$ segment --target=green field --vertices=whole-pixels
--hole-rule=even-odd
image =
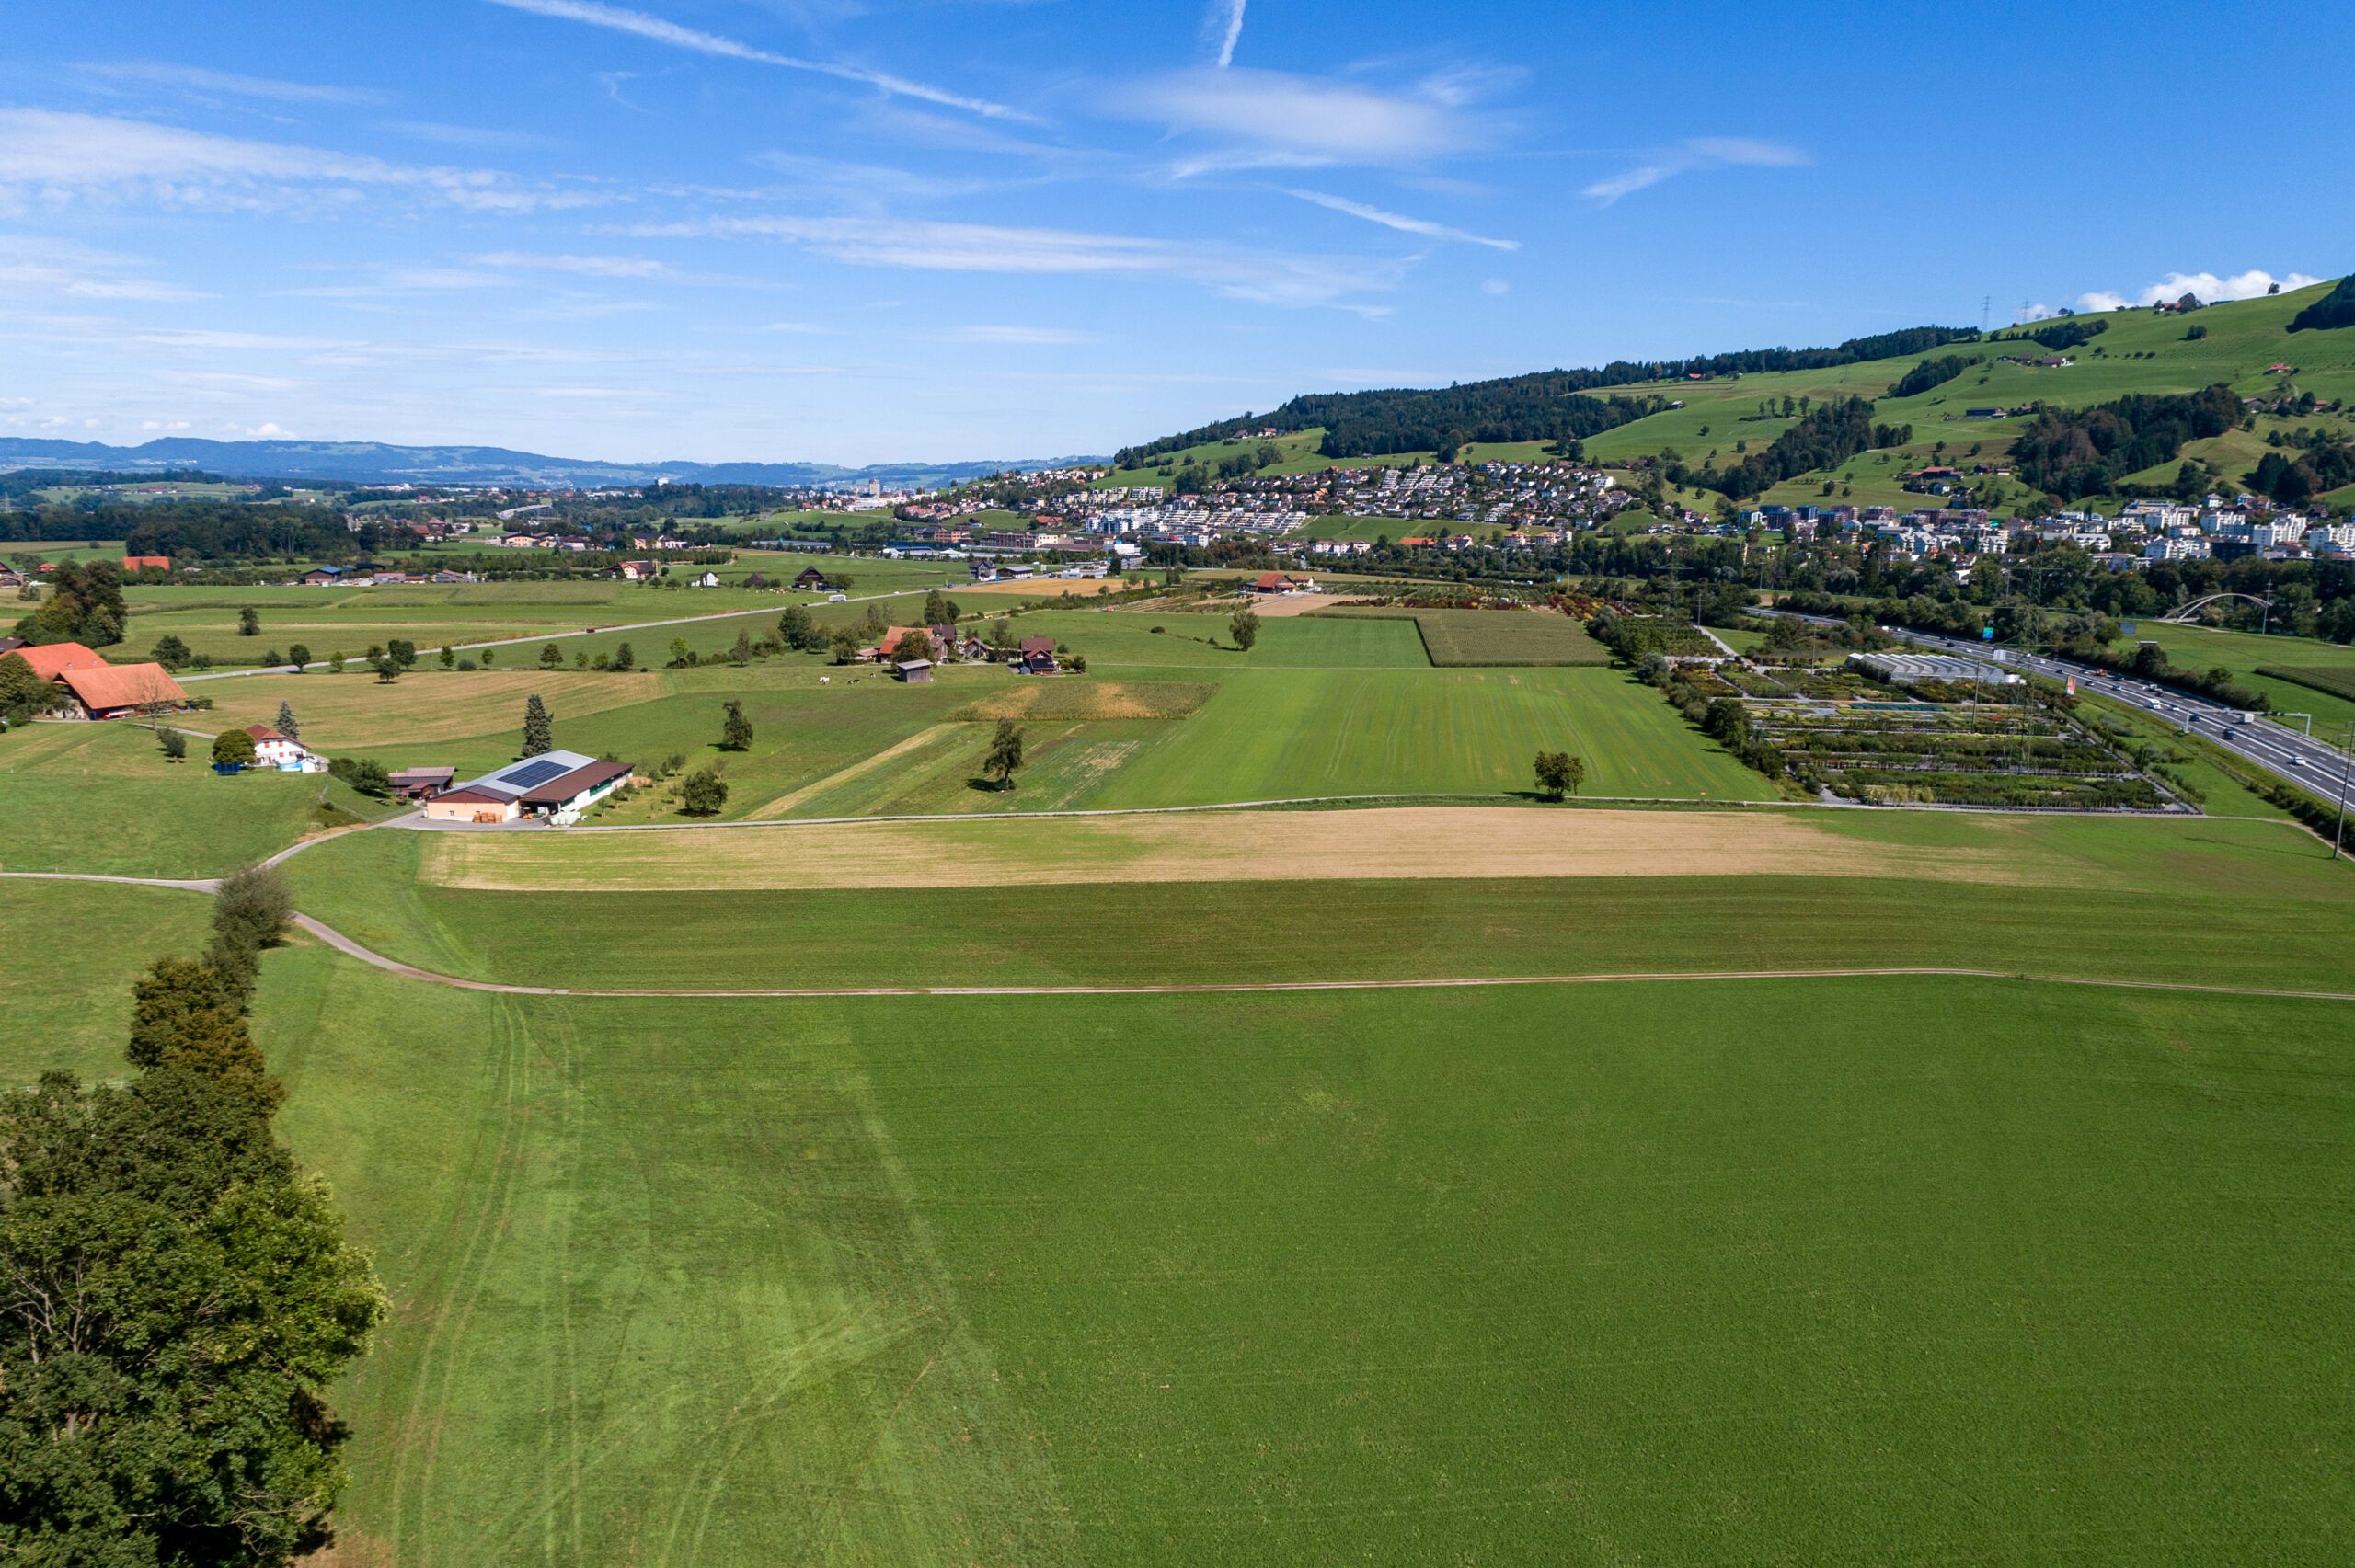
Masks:
[[[864,617],[867,603],[825,604],[807,593],[743,588],[675,589],[596,579],[340,588],[129,586],[124,592],[132,615],[123,644],[109,651],[116,660],[143,659],[160,636],[177,635],[192,651],[227,664],[261,662],[267,653],[301,643],[319,660],[339,652],[356,660],[370,647],[400,637],[427,650],[520,638],[556,641],[568,664],[580,653],[611,655],[623,640],[631,643],[639,664],[661,663],[676,637],[705,657],[728,647],[741,628],[760,637],[789,604],[809,604],[814,618],[829,625]],[[762,554],[756,561],[772,578],[812,565],[850,573],[858,598],[887,594],[916,596],[882,601],[886,616],[912,617],[925,591],[962,585],[966,574],[935,564]],[[536,646],[498,647],[491,656],[501,665],[532,660]],[[258,612],[261,628],[250,638],[239,633],[239,613],[249,606]],[[722,574],[740,581],[751,568],[741,563]]]
[[[2355,666],[2258,666],[2259,672],[2272,679],[2280,680],[2355,702]]]
[[[151,731],[124,720],[103,724],[46,723],[0,735],[0,870],[68,870],[174,878],[220,876],[295,842],[313,826],[313,808],[322,799],[354,815],[373,816],[382,811],[343,785],[320,776],[261,772],[223,777],[209,771],[209,739],[190,736],[187,761],[168,762]],[[227,728],[228,721],[200,713],[181,718],[190,727]]]
[[[1559,1561],[2064,1557],[2073,1562],[2325,1561],[2349,1499],[2349,1241],[2333,1198],[2355,1173],[2344,1005],[2030,989],[1997,982],[1867,980],[1421,995],[785,1003],[528,1001],[418,990],[312,950],[272,959],[262,1035],[294,1091],[287,1131],[351,1209],[397,1304],[393,1327],[341,1391],[358,1480],[339,1521],[350,1550],[386,1561],[907,1562]]]
[[[2355,718],[2355,700],[2259,673],[2262,667],[2288,665],[2315,670],[2337,670],[2355,677],[2355,648],[2315,640],[2177,625],[2148,619],[2137,621],[2134,635],[2121,637],[2115,647],[2129,652],[2137,641],[2154,641],[2166,652],[2170,664],[2200,672],[2220,666],[2231,671],[2237,681],[2269,695],[2275,712],[2305,712],[2313,714],[2316,732],[2343,737]]]
[[[1111,862],[1091,881],[935,889],[727,890],[724,876],[672,892],[514,891],[439,886],[420,872],[423,835],[381,830],[326,842],[286,864],[302,906],[378,952],[443,972],[508,983],[737,988],[870,985],[1131,984],[1764,969],[1929,965],[2177,982],[2221,977],[2293,990],[2337,983],[2355,932],[2355,882],[2315,836],[2280,820],[2174,819],[1805,811],[1809,825],[1909,857],[1950,856],[1982,865],[1976,876],[1771,875],[1385,881],[1384,841],[1367,839],[1363,876],[1348,881],[1126,883]],[[730,854],[795,863],[790,828],[732,830]],[[930,899],[960,911],[914,946],[897,939],[911,906]],[[594,866],[603,851],[638,849],[638,834],[568,840],[569,862]],[[1040,941],[1040,930],[1140,934],[1134,939]],[[1229,832],[1231,818],[1187,818],[1205,842]],[[1500,832],[1512,833],[1515,811],[1499,807]]]
[[[614,1000],[482,995],[387,976],[305,941],[267,957],[256,1032],[293,1091],[282,1125],[374,1252],[396,1312],[337,1402],[354,1433],[339,1550],[356,1562],[1430,1561],[2327,1561],[2355,1451],[2347,1188],[2355,1173],[2350,1003],[1917,977],[1252,995]],[[1947,964],[2221,985],[2343,988],[2355,885],[2309,833],[2271,822],[1767,812],[1975,877],[1739,876],[1466,881],[1121,883],[830,892],[490,893],[423,882],[429,835],[384,830],[325,842],[287,863],[300,907],[384,951],[464,974],[565,986],[1154,983]],[[148,954],[193,949],[202,904],[159,890],[20,882],[0,910],[6,1071],[109,1071],[129,977]],[[1473,671],[1311,671],[1318,680],[1479,685]],[[1202,711],[1302,673],[1241,670]],[[786,829],[737,830],[746,854],[792,852]]]
[[[1528,789],[1530,760],[1538,750],[1567,750],[1588,760],[1588,795],[1734,799],[1773,799],[1772,785],[1691,730],[1679,715],[1624,673],[1596,669],[1519,671],[1315,671],[1286,675],[1258,671],[1229,675],[1219,696],[1186,723],[1182,739],[1166,740],[1120,770],[1095,803],[1111,807],[1359,794],[1488,793]]]
[[[1592,640],[1575,619],[1547,612],[1422,610],[1410,612],[1431,664],[1438,668],[1501,667],[1603,667],[1612,662],[1610,651]],[[1403,615],[1406,612],[1379,612],[1385,616]]]

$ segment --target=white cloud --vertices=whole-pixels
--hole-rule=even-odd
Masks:
[[[1206,284],[1230,296],[1291,305],[1331,305],[1343,295],[1387,286],[1396,279],[1401,265],[1254,251],[1218,245],[1039,228],[1019,228],[885,218],[805,218],[778,216],[642,226],[630,232],[648,237],[770,235],[847,264],[936,270],[1023,274],[1122,274],[1175,277]]]
[[[892,95],[913,97],[991,117],[1028,118],[1004,105],[965,97],[861,66],[802,59],[780,54],[595,0],[489,0],[490,4],[552,18],[571,20],[624,32],[706,54],[810,72],[867,85]]]
[[[2040,303],[2025,305],[2017,316],[2020,322],[2032,322],[2053,317],[2059,314],[2055,308]]]
[[[160,431],[181,430],[191,428],[191,422],[187,420],[162,421],[155,420],[142,421],[141,429],[151,431]]]
[[[1242,30],[1247,0],[1213,0],[1205,21],[1205,33],[1216,40],[1216,66],[1222,70],[1229,68]]]
[[[1185,162],[1178,172],[1237,166],[1310,166],[1338,163],[1404,164],[1470,149],[1480,140],[1476,125],[1442,103],[1384,93],[1348,83],[1262,70],[1229,69],[1179,73],[1121,87],[1107,103],[1111,113],[1162,121],[1174,129],[1224,136],[1241,143],[1230,151]]]
[[[1504,280],[1492,278],[1483,281],[1481,288],[1484,292],[1492,295],[1501,295],[1510,292],[1511,284]]]
[[[1519,241],[1484,237],[1432,222],[1394,213],[1335,195],[1306,189],[1292,189],[1284,193],[1306,201],[1400,231],[1441,238],[1466,242],[1508,251],[1520,249]]]
[[[500,251],[472,258],[477,265],[502,268],[555,270],[602,278],[628,279],[674,278],[680,275],[665,262],[645,258],[565,254],[543,255]]]
[[[1644,163],[1586,187],[1581,193],[1607,203],[1685,172],[1731,166],[1795,166],[1809,162],[1805,153],[1786,145],[1744,137],[1692,138],[1648,157]]]
[[[478,128],[441,122],[389,120],[376,122],[385,129],[418,140],[442,144],[495,151],[545,151],[563,145],[555,138],[534,132]]]
[[[204,298],[202,294],[148,278],[126,274],[154,265],[143,258],[121,256],[73,244],[34,236],[0,235],[0,288],[21,293],[49,292],[76,298],[171,302]]]
[[[954,328],[941,335],[945,340],[960,343],[1010,345],[1075,345],[1100,341],[1099,335],[1089,332],[1065,329],[983,325]]]
[[[493,171],[396,165],[373,157],[216,135],[139,121],[31,109],[0,109],[0,202],[22,203],[35,195],[49,200],[109,190],[140,193],[174,205],[271,206],[291,202],[299,188],[356,186],[408,189],[477,211],[518,212],[592,204],[604,199],[593,193],[521,189]]]
[[[86,63],[78,69],[108,78],[143,81],[281,102],[368,105],[388,102],[392,96],[376,90],[279,81],[247,76],[172,63],[137,62]]]
[[[2206,272],[2192,274],[2173,271],[2158,281],[2146,285],[2132,301],[2114,291],[2095,291],[2080,295],[2076,305],[2079,310],[2100,311],[2125,308],[2129,303],[2150,306],[2191,293],[2204,303],[2243,300],[2265,296],[2275,285],[2284,292],[2312,286],[2323,280],[2293,270],[2279,278],[2260,269],[2251,269],[2227,278]]]

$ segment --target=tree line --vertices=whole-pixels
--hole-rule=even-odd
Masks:
[[[324,1184],[304,1174],[272,1132],[272,1116],[285,1094],[252,1037],[249,1018],[261,951],[280,939],[291,911],[286,890],[273,871],[253,870],[224,881],[214,901],[212,944],[196,959],[157,958],[135,984],[126,1082],[85,1084],[73,1072],[49,1071],[35,1087],[0,1095],[0,1558],[26,1563],[281,1565],[332,1542],[331,1511],[349,1477],[339,1454],[350,1434],[326,1402],[334,1379],[365,1348],[387,1305],[368,1254],[349,1243]]]

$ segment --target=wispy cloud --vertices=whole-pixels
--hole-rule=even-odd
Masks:
[[[543,151],[563,145],[555,138],[534,132],[474,127],[440,122],[388,120],[376,122],[384,129],[412,139],[440,144],[495,151]]]
[[[1011,326],[979,325],[952,328],[939,336],[948,342],[994,345],[1077,345],[1100,341],[1099,334],[1076,330]]]
[[[2130,303],[2148,306],[2191,293],[2206,303],[2261,297],[2276,285],[2285,291],[2313,286],[2324,280],[2292,270],[2278,279],[2262,269],[2254,269],[2225,277],[2208,272],[2196,273],[2170,272],[2158,281],[2146,285],[2131,302],[2121,293],[2106,290],[2081,294],[2076,304],[2079,310],[2111,310],[2126,308]]]
[[[1581,193],[1607,203],[1685,172],[1731,166],[1796,166],[1810,161],[1801,150],[1779,143],[1741,137],[1693,138],[1647,157],[1646,161],[1619,174],[1588,186]]]
[[[607,279],[670,279],[683,276],[666,263],[647,258],[566,254],[532,254],[509,251],[481,255],[471,258],[478,265],[500,268],[552,270]]]
[[[372,89],[288,82],[247,76],[168,62],[133,61],[82,63],[78,70],[106,78],[176,86],[201,92],[224,94],[286,103],[315,103],[359,106],[387,103],[393,95]]]
[[[702,53],[818,74],[870,86],[890,94],[919,99],[995,118],[1028,118],[1004,105],[956,94],[890,74],[853,64],[787,56],[642,13],[590,0],[488,0],[492,4],[551,18],[569,20],[616,30]]]
[[[0,290],[15,295],[54,294],[73,298],[175,302],[206,297],[200,293],[136,274],[153,264],[144,259],[90,248],[74,243],[27,235],[0,235]]]
[[[1229,68],[1240,37],[1245,18],[1246,0],[1213,0],[1205,21],[1205,34],[1215,41],[1216,50],[1215,60],[1216,67],[1222,70]]]
[[[1023,228],[886,218],[775,216],[715,220],[634,228],[634,235],[668,237],[768,235],[846,264],[933,270],[1020,274],[1116,274],[1174,277],[1206,284],[1230,296],[1287,305],[1335,305],[1346,295],[1392,286],[1405,264],[1246,250],[1220,245],[1040,228]]]
[[[1308,189],[1287,189],[1286,195],[1396,230],[1439,238],[1471,243],[1508,251],[1520,249],[1519,241],[1485,237],[1433,222],[1395,213],[1335,195]]]
[[[1218,69],[1178,73],[1123,86],[1106,104],[1112,113],[1163,121],[1174,130],[1207,133],[1230,139],[1230,149],[1181,162],[1180,174],[1222,167],[1311,166],[1338,163],[1411,164],[1469,149],[1482,140],[1478,126],[1450,106],[1429,99],[1385,93],[1350,83],[1256,69]]]
[[[20,204],[35,193],[49,200],[109,190],[139,192],[173,205],[249,207],[287,205],[303,187],[403,188],[459,207],[486,212],[521,212],[594,204],[605,199],[596,192],[523,189],[493,171],[397,165],[373,157],[206,133],[146,122],[39,109],[0,109],[0,208]]]

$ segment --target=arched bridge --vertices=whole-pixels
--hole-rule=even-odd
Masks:
[[[2222,592],[2204,596],[2188,602],[2160,617],[2162,624],[2187,624],[2196,621],[2200,611],[2211,604],[2224,601],[2243,601],[2269,611],[2271,601],[2257,596],[2235,592]]]

